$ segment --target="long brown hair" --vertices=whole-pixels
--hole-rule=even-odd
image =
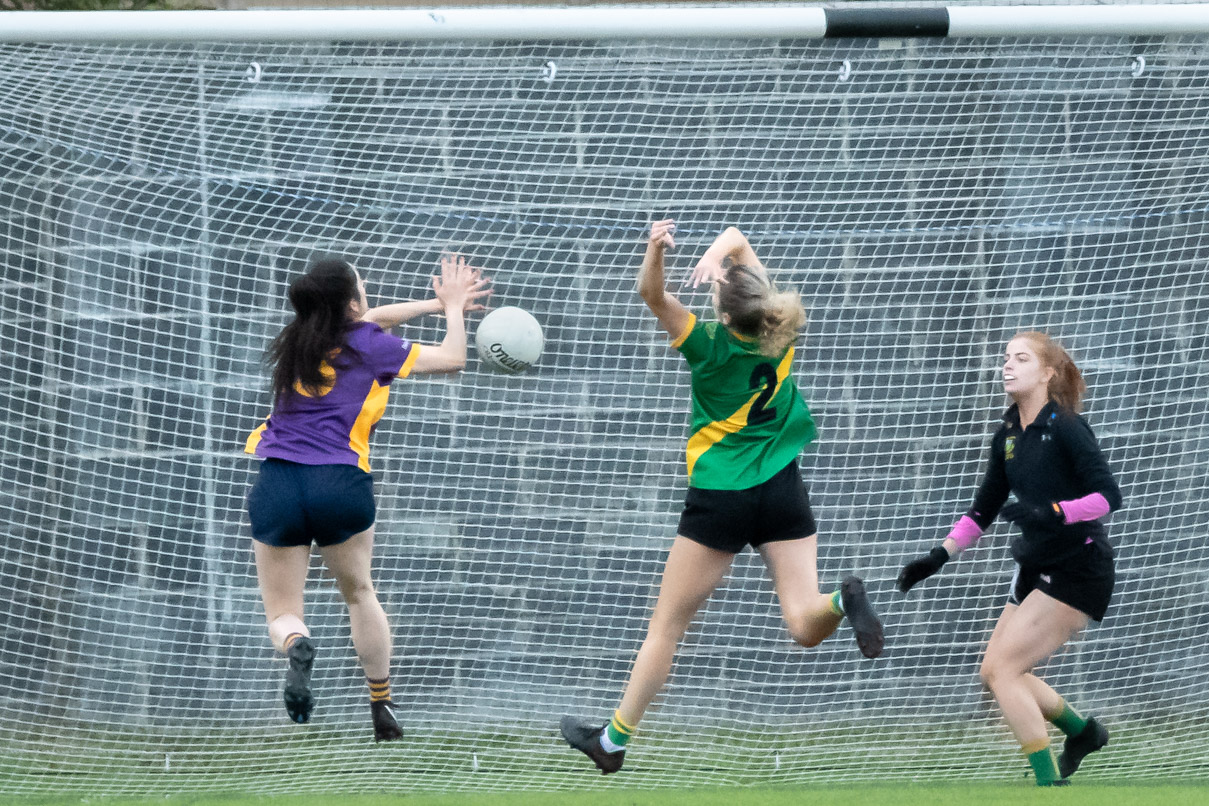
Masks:
[[[790,291],[779,292],[762,272],[752,267],[735,263],[726,268],[725,282],[719,284],[718,309],[729,317],[729,326],[740,334],[758,339],[761,354],[770,357],[778,357],[794,341],[806,320],[806,315],[798,293]]]
[[[1022,338],[1027,340],[1033,347],[1044,367],[1055,369],[1055,373],[1048,383],[1048,396],[1062,409],[1077,413],[1082,411],[1083,399],[1087,386],[1078,367],[1062,345],[1045,333],[1038,331],[1024,331],[1016,334],[1013,339]]]
[[[275,404],[295,391],[296,386],[311,395],[319,395],[331,381],[323,365],[338,353],[350,359],[345,344],[349,303],[359,298],[357,274],[349,262],[340,257],[324,257],[312,262],[305,273],[295,278],[290,284],[288,298],[296,317],[285,326],[270,345],[266,358],[273,365],[272,390]]]

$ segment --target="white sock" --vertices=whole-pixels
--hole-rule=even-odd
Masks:
[[[625,746],[616,744],[609,739],[608,730],[606,729],[601,731],[600,739],[600,743],[603,749],[610,753],[614,753],[620,751],[624,752]]]

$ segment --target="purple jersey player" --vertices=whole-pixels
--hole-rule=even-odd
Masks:
[[[403,735],[391,708],[389,673],[391,647],[388,621],[375,593],[370,571],[376,510],[369,464],[369,437],[385,410],[391,381],[415,373],[455,373],[465,366],[467,345],[464,312],[483,309],[479,301],[489,294],[488,282],[459,255],[442,258],[440,278],[433,277],[434,298],[369,309],[363,281],[348,262],[340,258],[320,258],[290,284],[289,300],[296,314],[270,345],[274,405],[270,417],[248,437],[246,450],[264,459],[247,501],[257,570],[270,638],[289,661],[283,700],[291,720],[306,723],[315,704],[309,683],[316,648],[303,618],[303,595],[312,541],[335,578],[349,610],[353,644],[368,681],[375,740],[387,741]],[[390,334],[387,330],[420,314],[441,312],[446,316],[447,334],[440,345],[420,345]]]

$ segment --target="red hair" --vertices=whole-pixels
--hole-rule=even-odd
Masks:
[[[1044,332],[1036,331],[1024,331],[1016,334],[1012,340],[1023,338],[1033,347],[1043,367],[1054,369],[1054,374],[1048,385],[1048,397],[1062,409],[1077,413],[1082,410],[1082,403],[1087,387],[1080,371],[1064,347]]]

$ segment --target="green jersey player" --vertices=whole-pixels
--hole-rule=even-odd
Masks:
[[[792,379],[794,344],[806,317],[798,294],[777,291],[744,235],[731,226],[706,251],[693,273],[693,284],[712,283],[718,322],[700,322],[664,285],[664,253],[675,246],[673,220],[653,222],[638,282],[639,293],[691,370],[692,421],[687,446],[688,490],[677,533],[668,555],[655,608],[620,704],[609,723],[564,716],[560,728],[567,743],[589,756],[604,775],[619,770],[628,744],[646,710],[667,679],[678,644],[696,613],[724,578],[736,554],[749,545],[759,551],[769,571],[790,636],[801,645],[811,648],[833,633],[847,614],[861,652],[870,659],[880,655],[883,645],[882,625],[867,599],[861,579],[849,576],[833,594],[820,594],[817,569],[817,532],[808,495],[796,462],[800,451],[816,437],[815,424]]]

